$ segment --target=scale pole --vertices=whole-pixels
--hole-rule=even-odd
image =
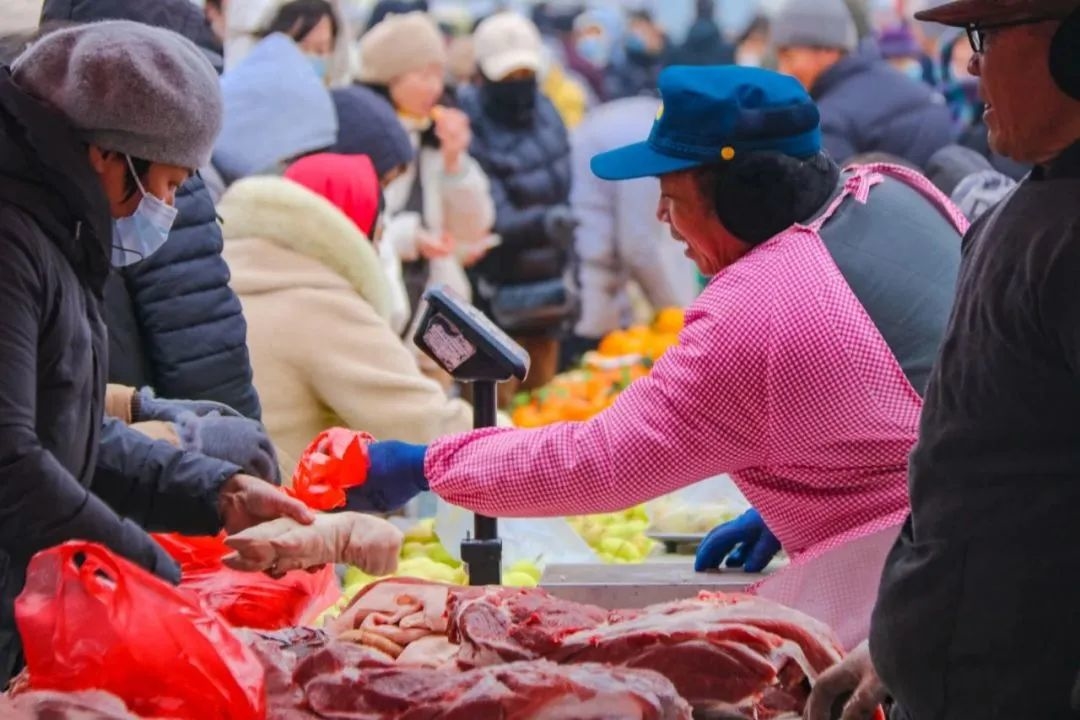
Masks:
[[[462,558],[468,567],[469,581],[471,586],[496,585],[501,583],[502,546],[498,536],[497,519],[477,514],[474,517],[474,536],[462,542],[461,550]],[[494,427],[497,423],[497,401],[496,384],[493,380],[473,382],[474,428]]]

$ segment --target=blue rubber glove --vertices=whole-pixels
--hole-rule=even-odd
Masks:
[[[742,568],[745,572],[754,573],[761,572],[781,549],[781,544],[766,526],[759,513],[755,510],[751,509],[736,519],[714,528],[706,537],[698,549],[695,562],[695,570],[699,572],[718,568],[726,558],[726,566],[730,568]]]
[[[361,485],[347,490],[347,505],[345,509],[352,511],[388,513],[399,509],[420,493],[429,490],[429,485],[424,473],[424,462],[427,446],[414,445],[396,441],[373,442],[368,448],[370,463],[366,481]]]

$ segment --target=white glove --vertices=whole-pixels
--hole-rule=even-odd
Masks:
[[[305,526],[289,518],[281,518],[255,526],[226,538],[225,543],[236,552],[224,558],[224,564],[234,569],[246,571],[267,571],[277,576],[292,570],[311,568],[333,563],[347,563],[358,567],[367,574],[381,576],[395,572],[403,541],[403,534],[390,523],[377,517],[351,512],[318,514],[314,524]]]

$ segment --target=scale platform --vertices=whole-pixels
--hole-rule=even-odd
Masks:
[[[694,571],[692,557],[663,561],[621,565],[597,563],[583,564],[553,564],[547,566],[539,586],[558,598],[599,606],[606,609],[637,608],[696,596],[701,591],[740,592],[767,576],[774,568],[767,569],[764,573],[750,574],[734,570],[721,570],[699,573]]]

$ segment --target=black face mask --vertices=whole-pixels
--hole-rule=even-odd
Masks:
[[[523,125],[532,121],[537,101],[538,85],[536,76],[519,80],[509,80],[498,82],[485,81],[481,87],[481,91],[485,110],[492,117],[507,124]]]

